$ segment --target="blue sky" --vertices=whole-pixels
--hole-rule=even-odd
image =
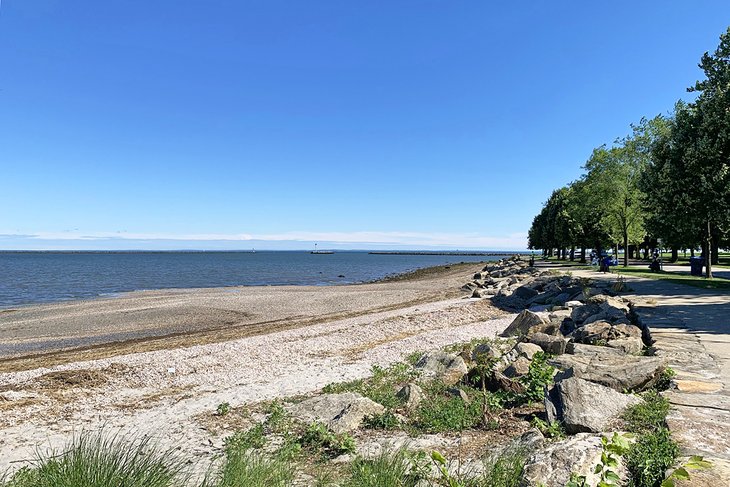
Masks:
[[[592,148],[626,134],[631,123],[669,110],[701,74],[696,65],[703,52],[715,48],[730,19],[730,1],[640,2],[313,1],[139,1],[3,0],[0,11],[0,249],[310,248],[313,242],[337,248],[462,248],[523,249],[530,220],[553,189],[577,178]]]

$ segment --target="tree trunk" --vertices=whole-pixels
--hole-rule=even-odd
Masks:
[[[695,257],[695,250],[694,245],[690,250],[690,257]]]
[[[679,251],[677,247],[672,247],[671,253],[672,251],[671,258],[671,262],[674,263],[678,261],[678,251]]]
[[[573,245],[571,246],[570,255],[570,260],[571,262],[575,260],[575,245]]]
[[[712,241],[711,224],[709,218],[707,221],[707,231],[705,260],[706,268],[706,278],[712,279]]]
[[[587,263],[586,256],[586,247],[585,245],[581,245],[581,256],[580,263],[585,264]]]
[[[628,243],[628,234],[624,233],[623,237],[624,253],[624,267],[628,267],[629,248]]]

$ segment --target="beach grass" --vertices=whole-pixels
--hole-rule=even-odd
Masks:
[[[148,437],[129,439],[107,434],[103,431],[95,433],[80,433],[60,452],[43,453],[39,451],[31,467],[24,467],[10,478],[0,482],[1,487],[104,487],[113,486],[138,487],[178,487],[188,481],[186,461],[174,451],[158,449]]]

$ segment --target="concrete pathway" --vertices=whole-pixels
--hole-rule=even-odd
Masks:
[[[665,393],[671,405],[667,421],[673,436],[680,445],[682,456],[701,455],[714,464],[708,471],[691,472],[692,480],[676,484],[684,486],[730,486],[730,292],[722,290],[707,290],[660,280],[626,276],[626,281],[632,290],[624,295],[635,303],[636,309],[644,324],[650,327],[655,343],[656,355],[665,357],[676,374],[674,381],[676,387]],[[616,280],[616,275],[581,270],[573,271],[574,275],[612,282]]]

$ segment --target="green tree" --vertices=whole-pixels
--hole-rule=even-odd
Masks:
[[[689,90],[699,93],[695,102],[688,107],[689,114],[684,120],[692,124],[693,136],[690,146],[685,147],[686,162],[696,176],[696,185],[698,189],[698,197],[695,202],[695,209],[706,225],[706,234],[707,277],[712,278],[712,263],[713,233],[724,232],[730,213],[730,168],[729,164],[730,150],[730,28],[720,36],[720,43],[713,54],[705,52],[698,66],[704,71],[706,79],[699,81]]]

